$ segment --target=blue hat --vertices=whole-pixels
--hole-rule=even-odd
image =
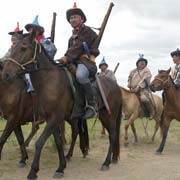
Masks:
[[[144,54],[139,54],[139,57],[136,63],[136,67],[140,61],[144,61],[146,64],[147,66],[148,62],[147,59],[144,58]]]
[[[174,56],[180,56],[180,51],[177,47],[177,50],[176,50],[172,52],[171,53],[172,58]]]
[[[44,33],[44,28],[43,27],[39,25],[38,16],[37,14],[36,16],[32,23],[27,24],[25,27],[26,30],[29,31],[29,29],[35,27],[33,28],[37,28],[40,32],[40,33]]]
[[[99,65],[99,69],[101,66],[102,65],[106,65],[108,68],[108,65],[105,60],[105,58],[104,56]]]

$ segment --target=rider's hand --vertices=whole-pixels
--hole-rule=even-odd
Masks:
[[[67,64],[68,60],[67,62],[67,58],[68,57],[65,56],[61,57],[58,61],[62,64]]]

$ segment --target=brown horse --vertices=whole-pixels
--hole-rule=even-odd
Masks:
[[[69,119],[72,110],[73,104],[73,96],[71,87],[64,68],[60,68],[51,61],[50,61],[45,52],[42,46],[36,41],[34,33],[26,35],[22,40],[19,41],[13,49],[9,61],[5,65],[3,72],[3,78],[7,80],[13,79],[15,77],[20,73],[29,72],[32,82],[34,88],[37,94],[42,116],[45,118],[47,123],[42,133],[36,143],[35,148],[35,152],[34,159],[31,166],[31,169],[28,175],[28,179],[32,179],[37,178],[37,173],[39,169],[40,154],[44,144],[51,134],[53,134],[59,157],[59,166],[55,173],[55,177],[61,177],[63,176],[66,165],[62,143],[59,137],[59,131],[58,124],[62,123],[65,119]],[[119,92],[119,88],[116,83],[107,79],[103,77],[100,80],[105,91],[106,96],[110,106],[112,113],[109,115],[104,105],[99,106],[99,118],[109,133],[109,148],[107,156],[102,166],[103,170],[108,168],[112,160],[115,162],[117,162],[119,155],[119,134],[120,128],[121,108],[122,104],[121,97],[121,93]],[[101,104],[103,98],[99,97],[99,104]]]
[[[127,145],[128,145],[128,130],[130,124],[133,132],[135,140],[135,142],[138,142],[138,140],[135,127],[134,125],[134,121],[138,118],[142,118],[146,115],[144,115],[144,111],[137,96],[132,92],[122,87],[120,87],[120,88],[122,94],[122,98],[123,104],[122,109],[125,116],[125,119],[127,119],[127,122],[125,126],[125,140],[124,144]],[[156,112],[154,118],[153,118],[155,121],[156,122],[154,132],[152,138],[152,140],[153,142],[157,131],[159,127],[159,124],[161,119],[161,115],[163,110],[163,106],[162,101],[160,97],[154,94],[153,93],[153,98],[155,106]]]
[[[0,68],[0,107],[4,117],[7,121],[5,128],[0,138],[0,159],[1,157],[1,153],[4,145],[11,133],[14,131],[20,147],[21,153],[21,159],[19,163],[21,167],[25,165],[28,158],[28,155],[25,147],[23,134],[22,133],[21,125],[22,125],[33,120],[32,100],[30,95],[26,91],[25,81],[19,78],[14,80],[11,84],[1,80],[2,74],[2,69],[3,67],[1,63]]]
[[[0,138],[0,157],[5,142],[12,132],[13,131],[15,132],[21,151],[21,155],[22,157],[19,163],[20,167],[22,167],[27,163],[25,163],[28,156],[26,150],[24,146],[28,146],[32,138],[36,133],[39,128],[39,124],[44,122],[44,120],[36,118],[36,119],[32,118],[34,117],[33,107],[35,109],[33,104],[33,100],[30,93],[27,93],[26,88],[26,84],[23,78],[19,77],[15,78],[12,83],[8,83],[2,80],[2,75],[3,65],[4,64],[0,63],[0,104],[1,110],[5,119],[7,119],[7,123],[5,128]],[[80,147],[83,154],[86,157],[89,146],[87,127],[86,120],[83,124],[83,127],[86,131],[84,132],[81,131],[82,127],[81,128],[82,124],[79,123],[75,121],[69,120],[70,125],[72,130],[72,139],[70,147],[68,152],[66,156],[68,160],[69,160],[73,153],[73,149],[76,139],[77,134],[79,131],[80,137]],[[24,143],[24,138],[22,134],[21,126],[29,122],[32,122],[32,130],[27,138]],[[58,126],[61,130],[61,138],[64,145],[65,143],[65,124],[64,123]],[[20,114],[17,113],[22,111],[22,113]],[[37,97],[33,95],[35,99]],[[78,131],[78,126],[80,130]],[[35,115],[38,116],[38,114]]]
[[[159,153],[160,153],[163,151],[167,136],[170,124],[173,119],[180,121],[180,90],[176,88],[172,79],[170,75],[169,74],[171,69],[167,70],[162,70],[158,71],[158,74],[157,74],[152,82],[150,87],[152,91],[159,91],[163,90],[163,96],[164,108],[163,113],[162,120],[160,124],[161,129],[163,134],[161,143],[159,147],[156,152]]]

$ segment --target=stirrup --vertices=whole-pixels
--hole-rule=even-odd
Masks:
[[[89,105],[87,105],[86,108],[86,113],[89,108],[90,109],[91,109],[93,113],[93,115],[89,117],[86,117],[86,114],[85,112],[84,119],[89,119],[97,116],[97,113],[94,107]]]

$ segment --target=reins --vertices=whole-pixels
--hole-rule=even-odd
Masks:
[[[24,71],[26,70],[26,67],[25,66],[30,64],[33,63],[35,64],[37,62],[36,59],[37,52],[38,46],[39,44],[39,51],[41,54],[41,45],[36,41],[35,40],[36,44],[33,57],[28,61],[27,62],[22,64],[18,62],[14,59],[12,58],[8,58],[7,61],[9,61],[17,65]]]

